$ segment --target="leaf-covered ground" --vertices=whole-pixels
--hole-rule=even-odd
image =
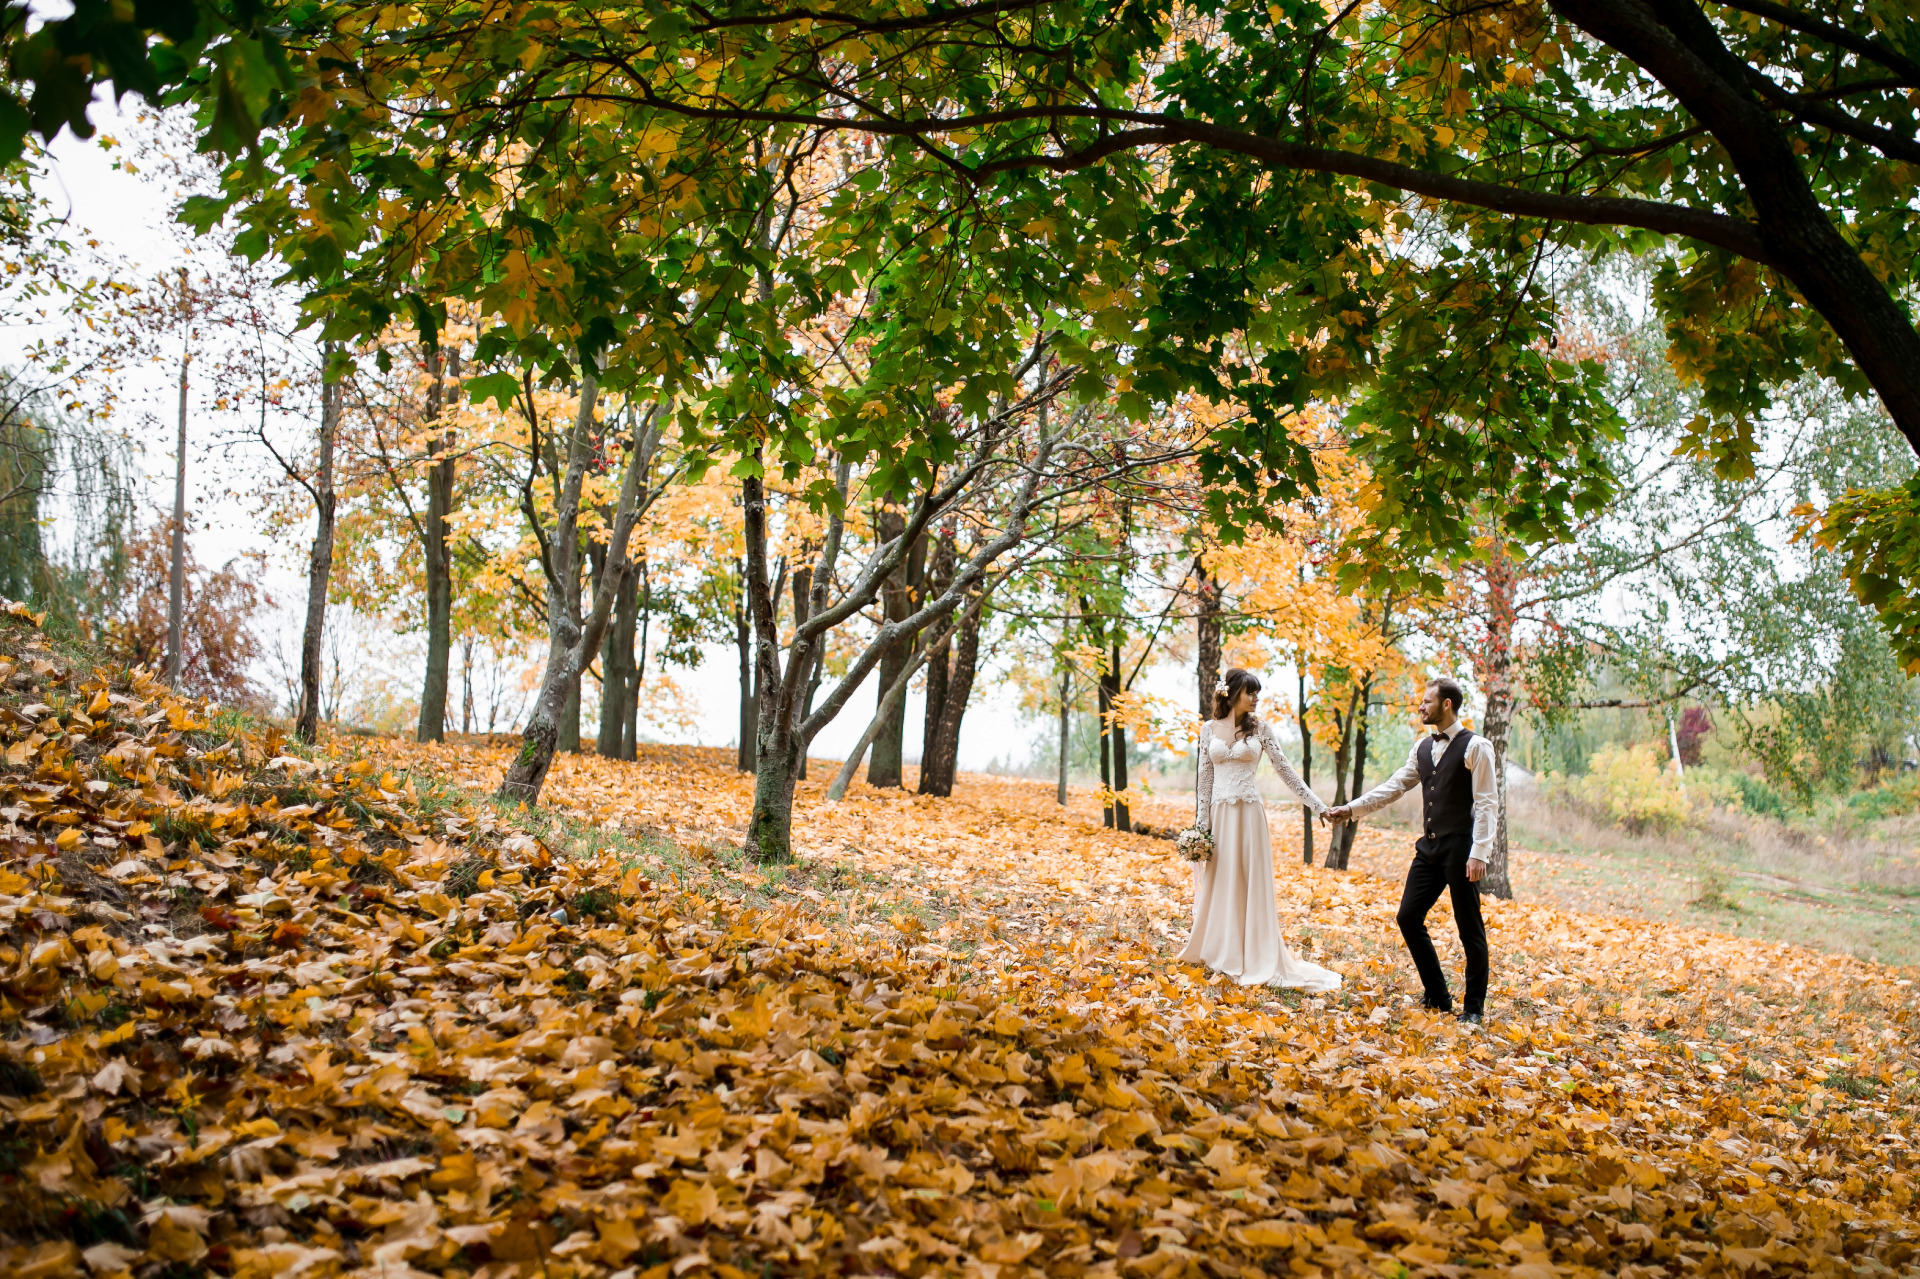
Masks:
[[[1059,816],[1047,788],[971,780],[948,802],[861,791],[837,808],[803,787],[796,868],[758,873],[724,852],[744,813],[745,784],[715,752],[656,750],[638,764],[563,759],[550,792],[572,819],[504,815],[440,784],[484,792],[505,752],[353,742],[314,763],[143,682],[75,670],[11,621],[0,708],[0,1108],[0,1273],[759,1276],[776,1274],[1449,1275],[1876,1273],[1913,1271],[1914,992],[1906,973],[1782,947],[1507,904],[1492,911],[1498,969],[1491,1026],[1477,1034],[1413,1009],[1392,923],[1394,881],[1289,868],[1281,883],[1285,927],[1350,980],[1325,1001],[1225,987],[1169,959],[1182,927],[1186,873],[1158,840],[1099,831],[1082,806]]]

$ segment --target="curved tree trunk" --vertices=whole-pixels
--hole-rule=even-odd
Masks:
[[[587,663],[583,660],[572,675],[559,725],[557,741],[558,749],[570,753],[581,753],[581,683]],[[577,638],[581,625],[581,604],[582,582],[576,556],[573,569],[564,580],[566,606],[570,615],[570,633]]]
[[[571,434],[562,491],[556,504],[556,526],[551,542],[552,573],[547,586],[549,653],[541,687],[523,733],[523,743],[507,771],[500,790],[500,798],[535,804],[556,751],[566,748],[565,727],[569,709],[577,716],[577,689],[585,662],[577,601],[579,496],[586,468],[587,440],[597,394],[597,381],[591,369],[584,374],[576,422]],[[577,749],[577,718],[572,741]]]
[[[876,712],[828,788],[827,798],[835,803],[841,800],[873,743],[890,708],[904,699],[908,686],[927,656],[927,649],[913,657],[905,669],[898,673],[892,683],[878,690]],[[940,627],[932,649],[943,649],[950,638],[952,625]]]
[[[1756,89],[1767,78],[1731,53],[1698,5],[1689,0],[1549,0],[1550,7],[1592,36],[1618,50],[1660,82],[1724,148],[1752,205],[1764,255],[1830,325],[1911,445],[1920,452],[1920,333],[1899,297],[1881,280],[1823,205],[1807,173],[1801,129],[1776,119]]]
[[[635,523],[660,490],[642,486],[652,458],[659,446],[665,418],[664,406],[658,404],[637,423],[608,542],[609,566],[595,588],[591,611],[582,619],[563,588],[569,578],[578,582],[578,520],[581,490],[590,458],[590,430],[598,383],[591,367],[584,373],[580,409],[570,441],[564,484],[557,507],[556,529],[550,543],[555,569],[548,586],[549,655],[541,687],[524,733],[522,745],[504,778],[497,797],[510,802],[536,803],[559,744],[561,721],[570,692],[576,691],[588,658],[600,644],[611,617],[621,577],[634,571],[626,549]]]
[[[877,636],[858,654],[822,704],[801,717],[801,698],[816,669],[819,655],[834,627],[870,605],[916,543],[923,545],[928,527],[984,469],[993,452],[984,452],[951,481],[921,497],[899,536],[882,543],[837,602],[827,598],[843,530],[844,505],[852,464],[842,456],[835,464],[835,484],[842,500],[830,519],[819,565],[814,569],[809,617],[795,626],[783,672],[772,627],[773,601],[768,581],[765,497],[757,472],[742,478],[749,601],[757,634],[756,675],[763,691],[754,805],[744,851],[760,863],[791,860],[791,819],[794,773],[800,750],[839,713],[876,667],[888,647],[945,623],[971,593],[988,590],[987,575],[998,558],[1023,542],[1057,438],[1043,427],[1022,458],[1025,465],[1001,531],[980,544],[950,588],[904,618],[884,624]],[[887,690],[883,688],[875,719],[877,725],[886,709]],[[999,435],[991,441],[996,448],[1008,437]]]

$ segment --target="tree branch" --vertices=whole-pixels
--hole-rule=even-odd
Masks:
[[[1920,64],[1868,36],[1864,36],[1818,16],[1803,13],[1771,0],[1716,0],[1725,7],[1758,16],[1793,30],[1816,36],[1873,62],[1900,76],[1903,86],[1920,89]]]

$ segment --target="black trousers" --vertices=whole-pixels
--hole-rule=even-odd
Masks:
[[[1443,1010],[1452,1008],[1448,984],[1425,923],[1428,913],[1444,889],[1450,892],[1453,911],[1466,958],[1464,1012],[1483,1013],[1489,973],[1488,951],[1478,886],[1466,877],[1471,834],[1420,838],[1417,844],[1396,919],[1424,986],[1426,1007]]]

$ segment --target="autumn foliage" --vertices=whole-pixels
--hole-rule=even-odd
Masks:
[[[260,565],[242,557],[211,570],[199,564],[187,549],[184,564],[182,689],[229,704],[250,704],[259,701],[248,670],[262,654],[255,626],[259,614],[274,603],[257,580]],[[103,654],[117,664],[164,670],[168,632],[170,528],[157,520],[135,534],[126,544],[124,562],[98,574],[91,586],[101,621],[99,640]]]
[[[1093,796],[1059,816],[1044,789],[965,778],[951,800],[856,789],[842,806],[800,784],[793,871],[756,874],[733,855],[749,787],[717,753],[653,748],[634,764],[563,756],[550,795],[574,819],[542,827],[444,788],[443,775],[487,788],[505,751],[395,744],[297,758],[272,737],[224,726],[147,678],[75,670],[17,619],[8,621],[0,847],[0,1270],[8,1274],[479,1275],[1034,1274],[1126,1276],[1340,1272],[1390,1274],[1858,1273],[1911,1262],[1913,1078],[1897,1051],[1915,1004],[1908,980],[1873,965],[1692,932],[1494,903],[1495,1021],[1481,1034],[1413,1009],[1390,930],[1395,884],[1364,874],[1288,870],[1280,887],[1288,935],[1348,976],[1341,995],[1306,1001],[1221,985],[1166,958],[1185,906],[1185,870],[1158,840],[1101,829]],[[1393,840],[1369,834],[1360,852],[1392,857]]]

